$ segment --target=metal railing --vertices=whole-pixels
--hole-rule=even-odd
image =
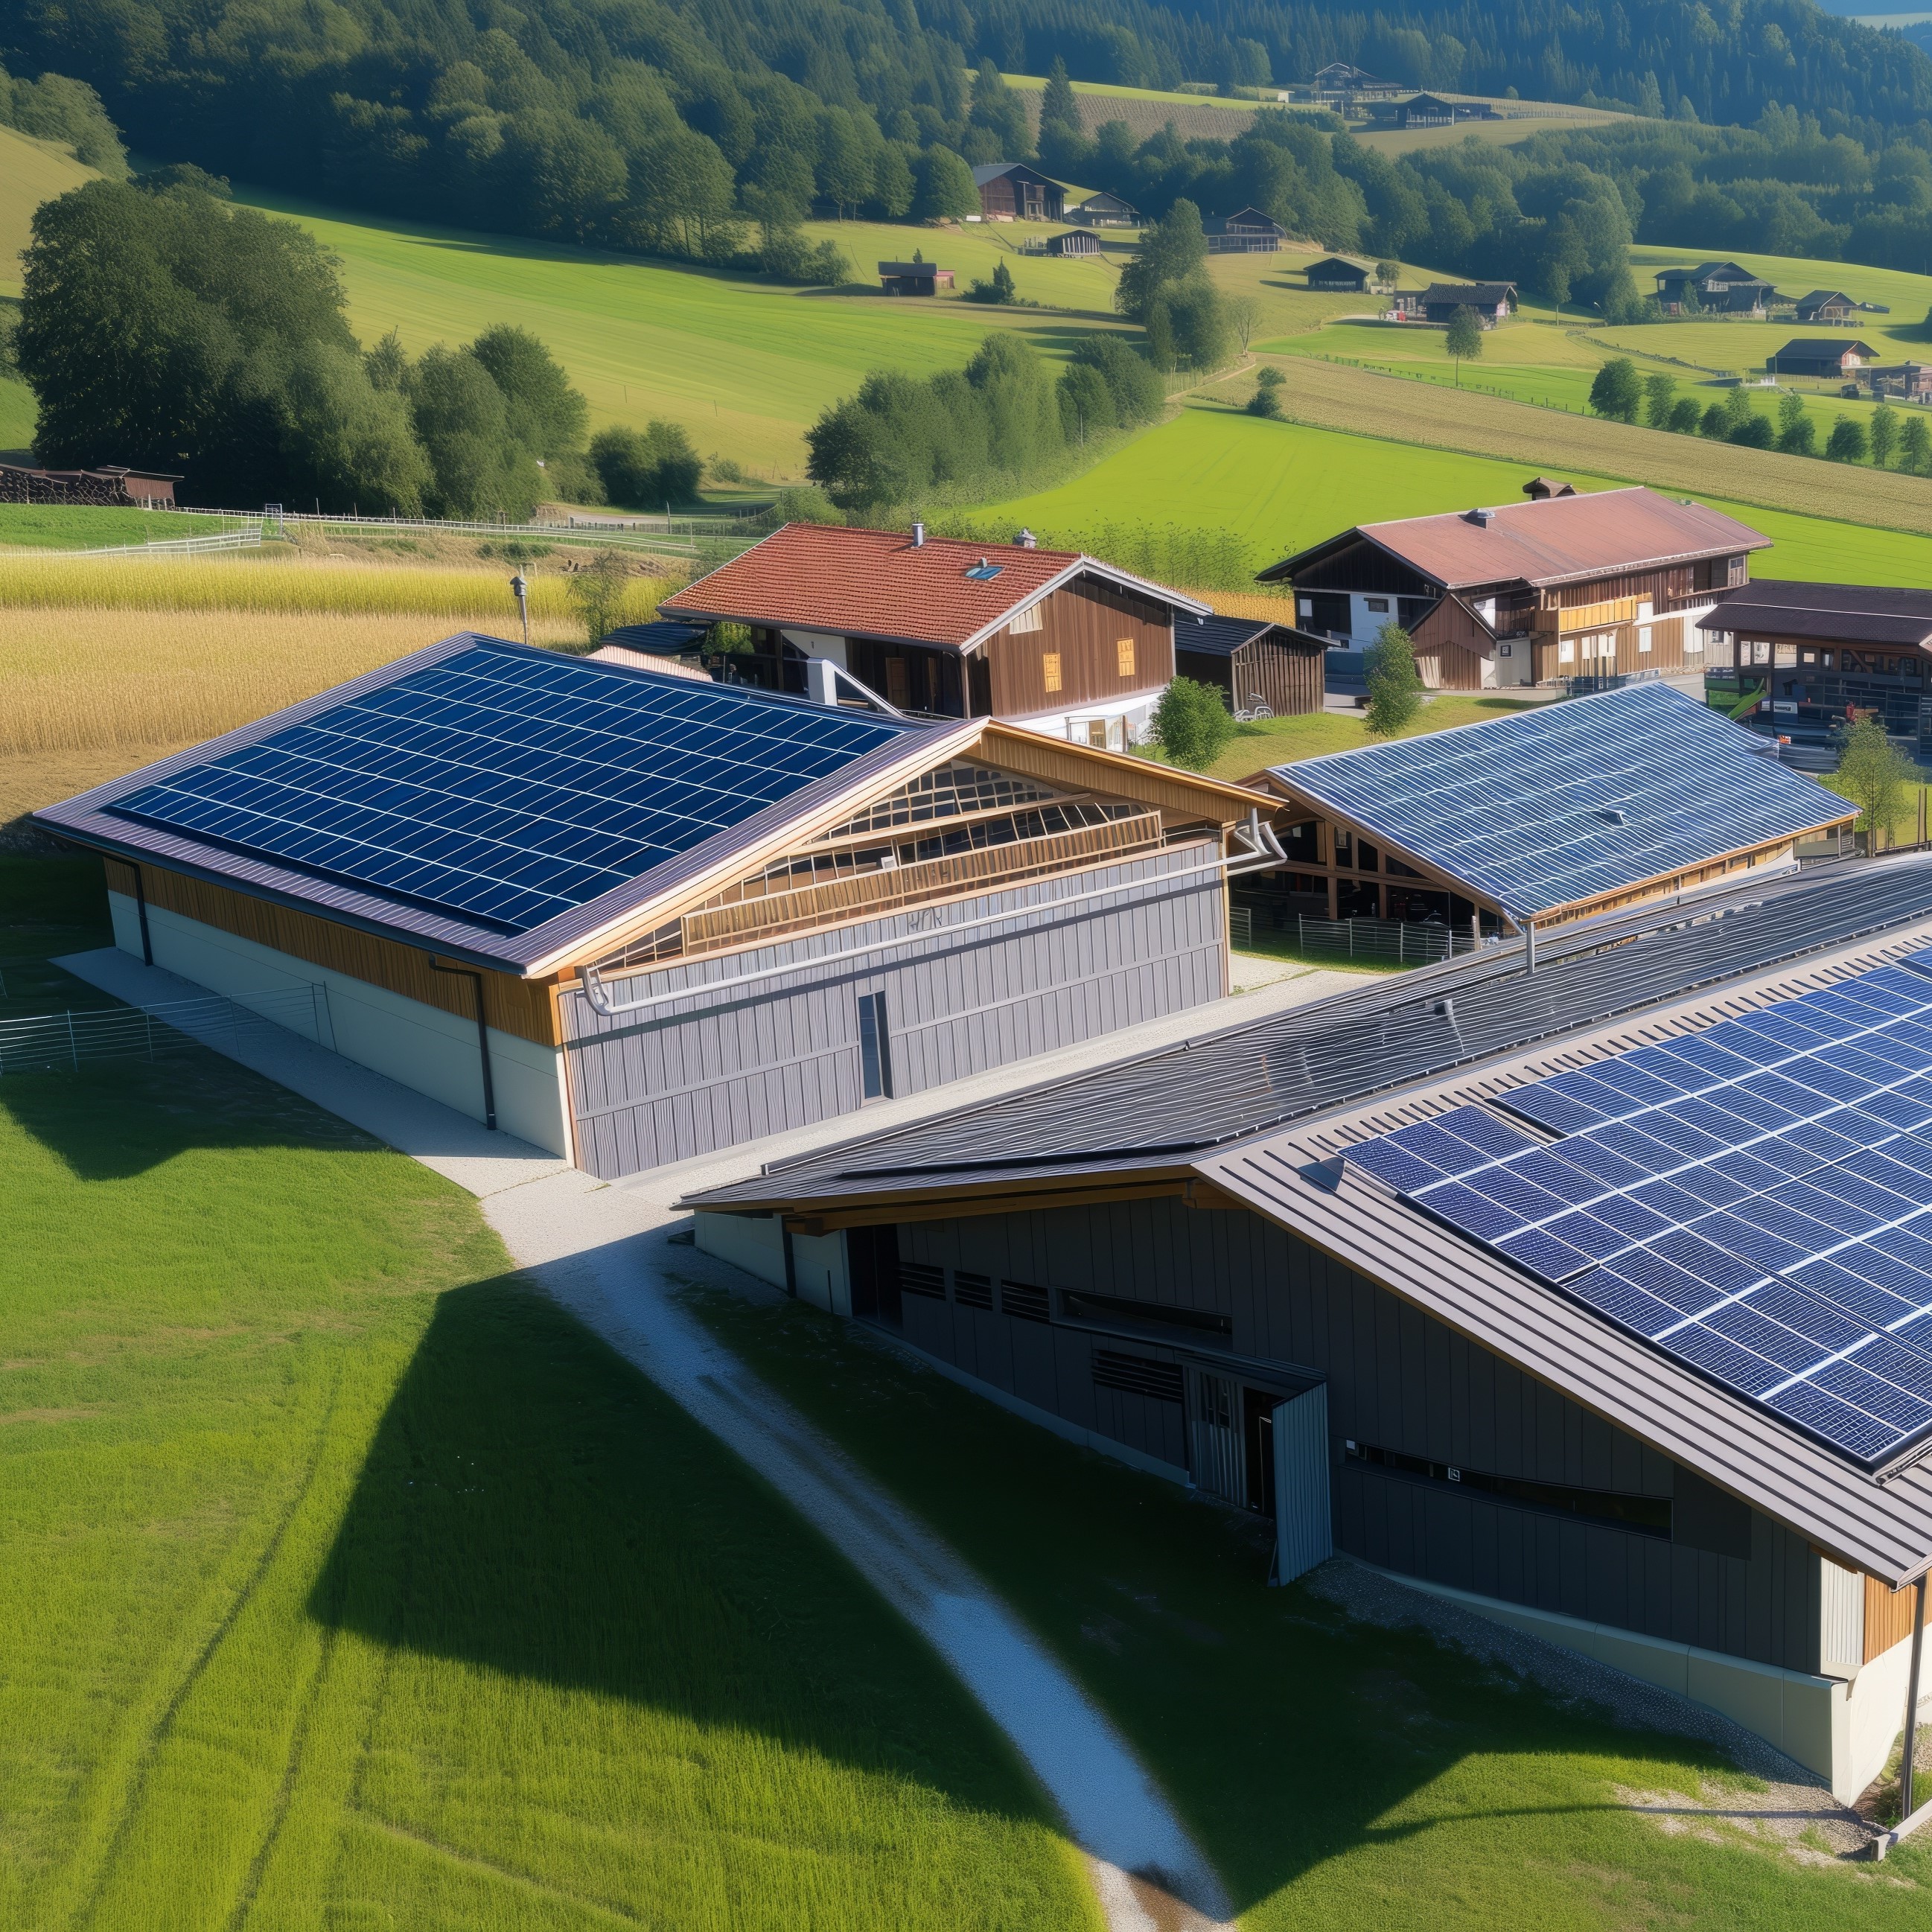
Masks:
[[[1477,950],[1478,943],[1471,932],[1438,923],[1364,919],[1331,920],[1297,914],[1293,928],[1296,950],[1305,954],[1321,954],[1375,962],[1419,966],[1434,963]]]
[[[0,1076],[35,1071],[76,1070],[93,1061],[118,1059],[154,1059],[195,1044],[238,1048],[245,1034],[268,1025],[296,1034],[333,1051],[334,1038],[326,986],[314,985],[230,998],[224,996],[93,1011],[70,1011],[0,1022]]]
[[[66,556],[187,556],[260,548],[263,541],[262,527],[259,521],[252,526],[239,530],[178,538],[148,539],[142,544],[92,547],[59,553]]]

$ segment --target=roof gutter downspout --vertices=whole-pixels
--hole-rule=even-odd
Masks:
[[[1915,1756],[1928,1580],[1923,1574],[1916,1580],[1900,1774],[1900,1817],[1897,1826],[1872,1843],[1873,1858],[1881,1860],[1888,1850],[1932,1817],[1932,1803],[1915,1808]]]
[[[1222,856],[1209,862],[1152,878],[1035,902],[924,933],[908,934],[814,956],[809,958],[626,1000],[614,998],[596,964],[585,965],[580,974],[585,998],[595,1012],[606,1018],[621,1018],[680,1000],[766,981],[808,968],[838,964],[926,939],[944,938],[1133,890],[1138,886],[1165,887],[1180,880],[1212,873],[1228,878],[1284,863],[1286,856],[1270,824],[1260,818],[1258,808],[1251,810],[1248,821],[1229,828],[1233,836],[1249,848],[1246,856]],[[658,970],[669,970],[689,962],[668,959]]]

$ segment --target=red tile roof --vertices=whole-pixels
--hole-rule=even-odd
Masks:
[[[1501,506],[1485,512],[1454,512],[1358,526],[1345,536],[1365,538],[1448,590],[1516,580],[1534,586],[1768,548],[1772,540],[1721,512],[1636,487]],[[1260,573],[1264,581],[1288,577],[1342,540],[1335,538]]]
[[[794,523],[786,526],[659,606],[664,615],[698,620],[717,620],[964,649],[1000,628],[1015,611],[1072,577],[1089,574],[1194,615],[1208,607],[1076,553],[928,538],[916,546],[905,533]],[[968,574],[983,564],[997,572],[982,580]]]

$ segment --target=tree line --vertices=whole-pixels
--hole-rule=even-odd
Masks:
[[[1708,245],[1786,249],[1787,231],[1899,263],[1926,242],[1921,156],[1932,153],[1932,60],[1911,44],[1792,0],[1625,0],[1602,10],[1524,0],[1504,15],[1475,1],[1374,10],[1241,0],[1214,8],[1151,0],[940,0],[920,11],[839,1],[530,0],[514,10],[389,0],[249,0],[246,10],[200,0],[19,0],[0,14],[0,58],[96,90],[136,145],[227,176],[381,212],[763,269],[796,280],[838,279],[842,258],[798,232],[812,208],[892,220],[963,214],[973,206],[969,165],[1034,154],[1032,117],[1000,72],[1060,70],[1085,80],[1264,85],[1346,58],[1408,84],[1621,106],[1645,118],[1632,127],[1545,137],[1528,160],[1486,162],[1431,152],[1394,163],[1308,119],[1250,140],[1199,143],[1168,134],[1137,146],[1123,123],[1088,133],[1068,92],[1046,99],[1037,146],[1050,172],[1121,191],[1156,215],[1182,198],[1220,214],[1252,200],[1330,244],[1402,253],[1396,237],[1426,238],[1432,265],[1602,296],[1608,230],[1651,221]],[[102,152],[100,122],[74,98],[33,106],[43,126],[64,116]],[[1710,123],[1750,124],[1760,140],[1733,140]]]
[[[587,404],[538,337],[499,324],[458,348],[439,344],[412,357],[393,332],[366,350],[350,331],[336,261],[310,232],[294,223],[230,205],[192,166],[177,166],[126,182],[97,180],[42,205],[34,215],[12,355],[38,405],[34,448],[40,461],[59,468],[116,463],[183,475],[182,500],[235,508],[273,501],[340,512],[521,520],[548,497],[654,508],[694,496],[701,466],[682,430],[673,424],[604,430],[586,444]]]

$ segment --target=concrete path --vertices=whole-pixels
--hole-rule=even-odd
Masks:
[[[969,1566],[718,1343],[679,1303],[692,1278],[746,1282],[736,1270],[668,1239],[685,1221],[670,1204],[688,1190],[755,1169],[760,1163],[1184,1039],[1359,983],[1359,975],[1314,972],[1249,994],[866,1112],[862,1123],[850,1116],[608,1185],[273,1024],[209,1033],[205,1043],[370,1132],[477,1196],[514,1261],[772,1484],[928,1640],[1026,1760],[1085,1854],[1111,1932],[1228,1932],[1232,1911],[1217,1877],[1124,1737]],[[206,989],[110,949],[56,962],[88,983],[137,1006],[206,997]]]

